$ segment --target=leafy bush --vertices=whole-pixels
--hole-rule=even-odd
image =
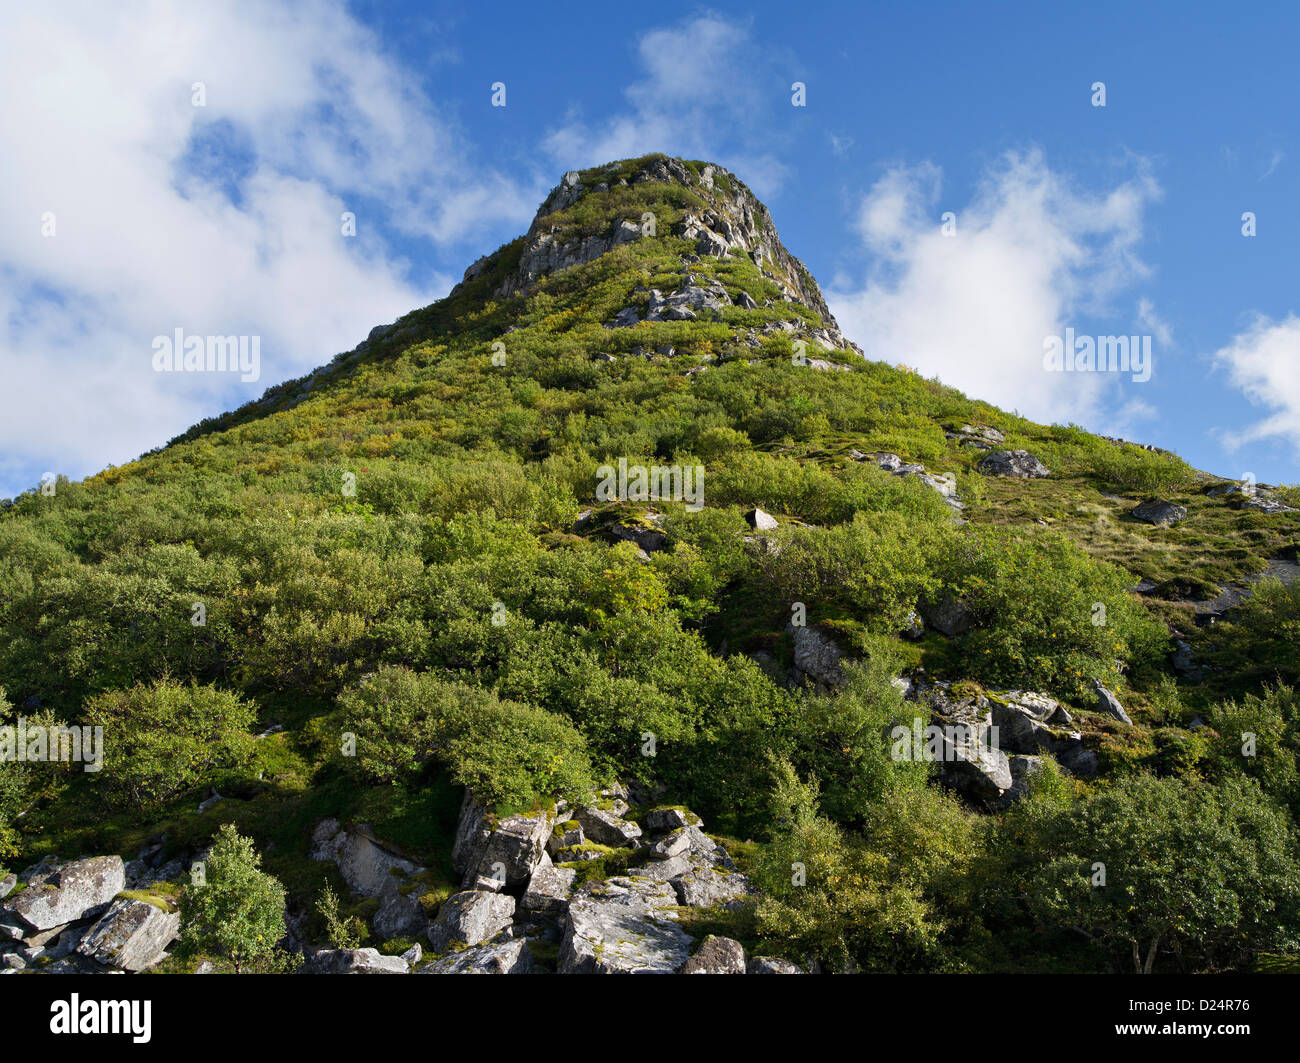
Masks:
[[[1215,656],[1219,665],[1242,670],[1248,674],[1270,680],[1292,683],[1300,682],[1300,659],[1295,651],[1300,642],[1300,582],[1284,584],[1276,578],[1270,577],[1255,583],[1251,597],[1229,613],[1224,622],[1216,626],[1215,641],[1219,646]]]
[[[1294,829],[1284,814],[1249,781],[1228,780],[1219,786],[1139,775],[1123,780],[1041,820],[1030,844],[1043,860],[1021,887],[1040,918],[1077,929],[1136,972],[1222,970],[1242,966],[1260,949],[1293,949],[1300,944],[1300,872]]]
[[[162,680],[98,695],[86,703],[85,712],[89,724],[104,728],[104,765],[94,780],[111,802],[143,811],[201,786],[216,784],[250,764],[255,743],[249,731],[255,719],[255,708],[236,694],[199,684]]]
[[[1209,756],[1223,777],[1240,773],[1255,779],[1265,792],[1292,809],[1293,815],[1300,811],[1300,694],[1293,687],[1280,685],[1257,695],[1249,694],[1239,700],[1229,700],[1215,705],[1207,715],[1211,735]]]
[[[902,515],[889,512],[868,517],[859,514],[851,523],[830,528],[785,527],[778,534],[778,548],[758,556],[753,563],[769,583],[777,600],[786,605],[798,601],[817,604],[818,609],[832,612],[839,610],[863,621],[876,630],[891,633],[899,631],[919,600],[935,587],[932,571],[943,533],[936,527],[919,525]]]
[[[596,788],[582,736],[563,720],[534,706],[500,699],[492,692],[395,666],[385,667],[339,697],[345,727],[357,736],[357,769],[375,781],[391,781],[420,772],[426,763],[437,760],[487,804],[502,811],[525,809],[559,796],[581,798]]]
[[[1104,487],[1148,495],[1171,492],[1189,487],[1195,480],[1195,472],[1185,461],[1173,454],[1155,452],[1129,445],[1114,445],[1098,440],[1088,457],[1091,470]]]
[[[943,925],[915,882],[895,872],[887,855],[847,836],[819,811],[817,786],[800,780],[788,762],[775,762],[771,814],[774,825],[773,839],[762,847],[755,878],[762,892],[756,912],[757,930],[765,945],[806,962],[816,961],[835,970],[893,971],[933,969],[941,963],[940,940]]]
[[[1090,697],[1089,678],[1117,683],[1116,661],[1137,664],[1161,656],[1168,640],[1162,628],[1126,590],[1132,578],[1120,568],[1093,560],[1059,534],[1045,534],[1026,540],[1004,530],[976,529],[951,539],[937,566],[944,591],[962,602],[972,615],[975,627],[960,640],[960,657],[968,674],[990,685],[1029,687],[1080,698]]]

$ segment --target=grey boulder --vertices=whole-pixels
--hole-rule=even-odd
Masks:
[[[1140,504],[1132,510],[1130,515],[1136,519],[1157,526],[1170,526],[1186,519],[1188,512],[1185,507],[1166,501],[1155,499],[1150,499]]]
[[[156,964],[164,957],[166,948],[178,936],[180,929],[180,913],[166,911],[143,900],[118,898],[82,938],[76,949],[77,953],[104,965],[128,971],[142,971]]]
[[[842,654],[839,648],[830,637],[814,628],[803,626],[790,627],[794,644],[794,667],[799,674],[810,679],[819,687],[834,688],[844,686],[847,680],[841,664]]]
[[[534,973],[536,969],[535,961],[525,939],[520,938],[496,943],[476,946],[459,951],[431,963],[417,970],[416,974],[453,975],[458,974],[481,975]]]
[[[620,876],[602,882],[585,884],[570,902],[558,962],[559,973],[674,973],[688,960],[694,940],[677,925],[676,896],[669,884]]]
[[[978,462],[976,469],[984,474],[1026,479],[1047,477],[1050,473],[1047,467],[1027,450],[993,450]]]
[[[1115,695],[1097,680],[1093,680],[1093,688],[1097,695],[1097,710],[1111,716],[1120,722],[1128,726],[1132,726],[1132,721]]]
[[[306,966],[305,973],[320,974],[405,974],[409,972],[407,962],[400,956],[381,955],[373,947],[347,950],[322,950]]]
[[[492,938],[510,925],[515,911],[515,899],[508,895],[478,890],[467,890],[453,895],[444,902],[435,921],[429,928],[428,935],[433,951],[441,954],[456,945],[476,945]]]
[[[641,828],[635,823],[625,820],[613,811],[594,807],[585,807],[578,810],[576,816],[587,838],[601,845],[620,847],[626,846],[642,835]]]
[[[485,806],[467,792],[462,808],[452,855],[454,869],[464,875],[464,885],[471,885],[479,876],[497,878],[504,874],[505,887],[509,888],[526,883],[543,856],[554,825],[554,815],[549,812],[505,817],[493,822]]]
[[[747,973],[754,974],[802,974],[801,969],[791,961],[777,957],[754,957],[749,962]]]
[[[547,917],[561,917],[566,908],[576,874],[576,870],[555,867],[549,856],[545,856],[532,875],[519,903],[519,908],[524,911]]]
[[[61,865],[51,872],[33,877],[27,889],[6,901],[6,908],[35,930],[46,930],[101,914],[115,896],[125,888],[125,866],[120,856],[112,855],[75,861]]]
[[[936,602],[926,605],[923,611],[925,620],[932,628],[949,637],[960,635],[970,630],[973,625],[973,616],[963,603],[950,595],[945,595]]]
[[[731,938],[710,935],[705,938],[700,947],[682,967],[681,974],[746,974],[745,951],[739,942]]]
[[[640,820],[647,830],[653,833],[668,831],[673,831],[681,827],[693,826],[698,827],[702,825],[701,818],[686,809],[673,807],[661,807],[648,810]]]

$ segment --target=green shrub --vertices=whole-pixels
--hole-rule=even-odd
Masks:
[[[1189,488],[1195,481],[1196,473],[1185,461],[1173,454],[1154,452],[1130,445],[1114,445],[1098,439],[1087,459],[1093,473],[1103,486],[1113,489],[1149,495],[1173,492]]]
[[[1300,643],[1300,581],[1284,585],[1278,578],[1270,577],[1255,583],[1250,597],[1215,627],[1216,663],[1262,679],[1290,683],[1300,682],[1300,658],[1295,650]]]
[[[1161,657],[1169,640],[1162,628],[1126,590],[1132,578],[1118,567],[1093,560],[1059,534],[1047,533],[1023,540],[1007,530],[968,529],[948,542],[938,568],[944,591],[962,602],[973,616],[974,629],[959,639],[959,651],[966,673],[991,686],[1026,686],[1080,699],[1092,697],[1089,682],[1093,677],[1114,685],[1119,681],[1115,661],[1135,665]]]
[[[87,723],[104,728],[104,764],[93,780],[111,802],[137,809],[149,809],[201,786],[213,785],[242,770],[252,761],[254,740],[249,731],[256,717],[254,707],[235,694],[206,685],[163,680],[97,695],[85,704]]]
[[[1295,949],[1300,943],[1300,873],[1294,828],[1284,814],[1251,782],[1234,779],[1217,786],[1139,775],[1123,779],[1041,820],[1031,843],[1042,861],[1021,888],[1042,919],[1080,930],[1134,972],[1223,970],[1245,966],[1259,949]]]
[[[534,706],[498,698],[495,693],[397,666],[386,666],[339,697],[345,727],[356,735],[358,770],[375,781],[391,781],[418,773],[426,763],[436,760],[448,769],[457,782],[470,788],[481,800],[501,810],[525,809],[560,796],[580,798],[595,788],[583,737],[562,719]]]
[[[756,912],[756,927],[764,946],[806,963],[816,961],[838,971],[884,971],[933,969],[941,963],[940,936],[944,926],[916,883],[894,872],[889,857],[846,835],[819,811],[817,787],[801,781],[788,762],[775,762],[771,814],[774,825],[772,839],[762,847],[754,876],[762,893]]]
[[[1280,685],[1257,695],[1249,694],[1239,700],[1229,700],[1213,706],[1207,715],[1210,734],[1208,756],[1222,777],[1240,773],[1255,779],[1266,793],[1290,807],[1294,814],[1300,811],[1300,696],[1294,687]]]

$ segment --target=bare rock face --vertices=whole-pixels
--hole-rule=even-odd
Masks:
[[[1024,450],[1003,450],[990,452],[975,466],[983,474],[1025,479],[1048,477],[1050,473],[1046,466],[1029,452]]]
[[[694,940],[677,925],[676,893],[665,883],[619,876],[605,881],[583,885],[570,903],[560,949],[558,969],[560,973],[673,973],[681,969],[689,957]]]
[[[453,849],[452,860],[454,869],[465,876],[464,885],[472,885],[478,877],[499,878],[498,870],[504,874],[504,884],[508,889],[526,883],[545,853],[554,825],[554,814],[550,812],[506,817],[492,822],[485,807],[467,792],[462,808]]]
[[[318,824],[313,834],[311,856],[317,860],[331,860],[336,863],[344,880],[352,891],[363,896],[380,898],[380,906],[370,922],[372,926],[384,939],[422,934],[427,926],[427,918],[418,900],[420,890],[412,878],[424,869],[388,850],[361,825],[353,830],[343,830],[335,819],[325,819]]]
[[[555,867],[549,855],[544,855],[542,861],[534,871],[519,904],[519,908],[526,912],[547,917],[561,917],[568,906],[569,898],[577,872],[573,869]]]
[[[1130,515],[1136,519],[1157,526],[1170,526],[1186,519],[1188,512],[1185,507],[1166,501],[1151,499],[1140,504],[1132,510]]]
[[[794,641],[794,667],[800,675],[805,676],[821,687],[834,688],[843,686],[847,681],[841,665],[842,653],[834,641],[820,630],[806,626],[789,627]]]
[[[995,802],[1014,786],[1014,780],[1007,755],[1000,750],[981,746],[976,746],[959,754],[955,749],[944,763],[941,778],[946,785],[979,801]]]
[[[640,826],[633,822],[623,819],[619,813],[626,810],[625,804],[622,809],[604,809],[596,807],[586,807],[578,809],[576,816],[586,837],[597,844],[618,847],[626,846],[643,835]]]
[[[515,899],[508,895],[480,890],[467,890],[453,895],[444,902],[433,925],[429,928],[428,935],[433,950],[439,954],[456,945],[476,945],[492,938],[511,925],[515,909]]]
[[[117,894],[125,888],[125,867],[120,855],[95,857],[63,864],[52,871],[33,876],[26,890],[6,900],[5,908],[35,930],[47,930],[101,914]]]
[[[142,971],[154,965],[164,957],[167,946],[178,936],[180,929],[180,912],[168,912],[142,900],[118,898],[85,935],[76,949],[78,953],[99,963],[128,971]]]
[[[526,941],[521,938],[502,942],[481,945],[465,949],[435,961],[417,970],[417,974],[451,975],[456,974],[480,975],[521,974],[534,973],[537,967]]]
[[[410,972],[406,960],[399,956],[382,955],[373,947],[347,950],[326,950],[317,953],[304,969],[304,973],[315,974],[406,974]]]
[[[747,876],[736,871],[715,866],[705,868],[697,867],[671,880],[681,905],[688,907],[709,908],[742,900],[752,894],[752,887]]]
[[[743,946],[732,938],[710,935],[705,938],[700,947],[681,969],[682,974],[746,974],[746,964]]]
[[[681,827],[691,826],[702,827],[701,818],[686,809],[670,806],[651,809],[642,816],[642,821],[646,829],[653,832],[666,831],[673,831]]]

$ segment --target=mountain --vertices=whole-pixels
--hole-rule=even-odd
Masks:
[[[0,863],[26,869],[0,887],[8,966],[185,970],[240,962],[324,970],[785,970],[1220,970],[1287,962],[1300,943],[1300,867],[1295,856],[1300,716],[1294,691],[1300,595],[1295,491],[1213,478],[1164,451],[1027,421],[859,350],[843,336],[809,270],[784,247],[768,211],[737,176],[716,165],[655,155],[565,174],[524,235],[474,262],[448,297],[376,329],[353,350],[121,468],[18,497],[0,519]],[[288,930],[277,953],[233,944],[215,917],[222,887],[275,922],[287,892]],[[75,724],[82,763],[50,763],[30,737]],[[276,881],[249,893],[258,858]],[[185,869],[201,857],[211,881],[195,886]]]

